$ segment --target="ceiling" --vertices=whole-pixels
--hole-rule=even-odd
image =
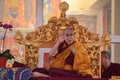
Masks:
[[[69,5],[71,10],[78,9],[83,9],[81,10],[85,9],[88,9],[91,5],[97,1],[98,0],[61,0],[67,2]]]
[[[96,10],[101,8],[109,2],[111,1],[109,0],[61,0],[67,2],[69,5],[69,10],[67,11],[72,12],[77,12],[83,10],[94,10],[92,9]]]

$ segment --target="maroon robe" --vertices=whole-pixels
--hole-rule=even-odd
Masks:
[[[105,70],[104,70],[102,74],[101,73],[102,78],[111,78],[113,76],[120,76],[120,64],[116,63],[111,63],[109,67]]]
[[[47,70],[41,68],[37,68],[32,71],[35,71],[42,73],[47,74],[48,74],[53,77],[70,77],[83,78],[90,78],[93,76],[89,75],[82,76],[82,74],[79,74],[75,71],[71,70],[67,70],[56,68],[50,68],[48,72]],[[59,54],[64,51],[64,50],[70,46],[71,45],[68,45],[64,40],[58,47],[58,52],[55,56],[56,58],[57,54]],[[65,65],[69,65],[73,66],[74,58],[74,53],[73,55],[72,51],[65,61]]]
[[[82,76],[75,71],[71,70],[67,70],[55,68],[51,68],[49,71],[49,73],[51,76],[58,77],[80,77]],[[69,45],[64,41],[59,45],[58,49],[58,53],[55,55],[57,56],[57,54],[60,54],[62,52],[67,48],[70,46],[71,45]],[[72,52],[70,54],[65,61],[65,65],[69,65],[73,66],[74,58],[74,56]]]
[[[70,53],[70,55],[67,57],[67,59],[65,60],[65,65],[70,65],[73,66],[73,62],[74,62],[74,56],[72,52]],[[70,45],[67,44],[65,41],[64,41],[59,45],[59,47],[58,47],[58,53],[57,54],[58,54],[64,51],[65,49],[68,48]],[[72,44],[71,45],[72,45]]]

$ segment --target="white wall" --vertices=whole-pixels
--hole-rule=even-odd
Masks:
[[[120,35],[120,7],[119,3],[120,5],[120,0],[112,0],[113,5],[112,6],[112,14],[113,12],[112,17],[113,15],[112,20],[112,28],[114,28],[112,31],[114,35]],[[120,44],[113,44],[113,48],[112,46],[113,51],[112,52],[113,58],[112,58],[114,62],[120,63]]]

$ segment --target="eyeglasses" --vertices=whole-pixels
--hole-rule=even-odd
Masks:
[[[72,33],[68,34],[65,34],[67,37],[75,35]]]

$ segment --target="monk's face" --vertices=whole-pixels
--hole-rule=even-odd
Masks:
[[[66,29],[64,32],[64,38],[67,43],[68,44],[69,44],[73,43],[74,39],[74,35],[73,30],[69,29]]]
[[[107,57],[103,55],[101,55],[101,62],[102,66],[106,65]]]

